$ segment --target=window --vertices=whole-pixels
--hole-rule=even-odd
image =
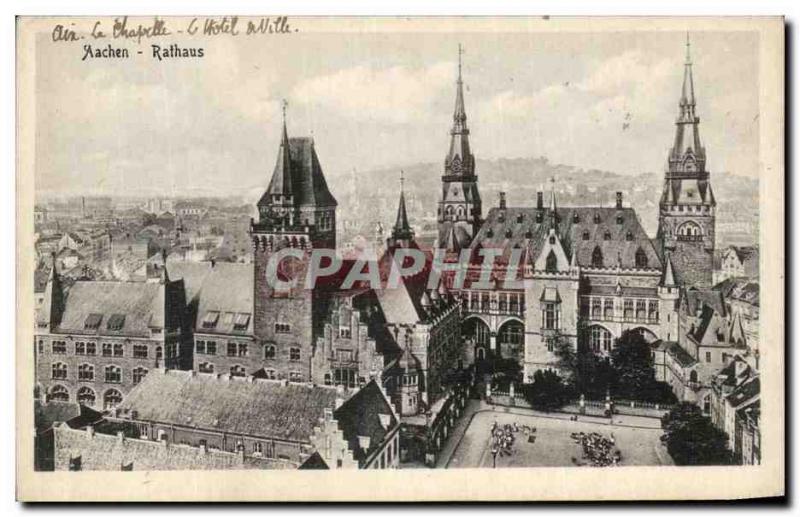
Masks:
[[[248,345],[243,343],[239,343],[241,344],[238,344],[238,356],[241,357],[246,357],[248,354]]]
[[[163,350],[161,346],[158,346],[157,345],[155,355],[156,353],[156,359],[157,361],[162,359],[163,357]]]
[[[640,246],[635,253],[635,264],[637,268],[644,268],[648,267],[648,260],[647,255],[643,249]]]
[[[111,357],[113,353],[113,347],[111,343],[103,343],[102,346],[102,353],[103,357]]]
[[[524,327],[521,323],[516,321],[510,321],[501,328],[499,335],[499,340],[501,344],[523,345]]]
[[[104,399],[104,409],[112,409],[118,406],[122,401],[122,395],[117,389],[111,389],[105,392]]]
[[[86,355],[91,356],[95,356],[97,352],[96,347],[96,343],[94,342],[87,342],[86,345]]]
[[[582,235],[582,239],[585,241],[587,241],[590,239],[590,235],[589,231],[583,231]]]
[[[92,313],[87,316],[87,317],[84,323],[84,328],[88,330],[94,330],[98,329],[101,323],[103,316],[102,314]]]
[[[48,398],[48,401],[65,402],[69,402],[69,392],[67,388],[61,385],[56,385],[51,388]]]
[[[39,355],[42,355],[44,352],[44,341],[40,339],[38,341],[38,345],[37,350]]]
[[[67,353],[66,342],[62,341],[53,341],[51,347],[52,345],[52,353],[56,355],[63,355]]]
[[[330,373],[326,373],[324,376],[324,384],[327,385],[331,385],[332,381],[331,375]]]
[[[133,383],[134,385],[139,384],[146,375],[147,375],[148,371],[146,368],[138,367],[133,369],[132,375]]]
[[[275,332],[278,333],[290,333],[291,331],[291,325],[287,323],[275,323]]]
[[[122,375],[121,368],[112,365],[105,368],[105,381],[109,383],[120,383],[122,379]]]
[[[216,342],[214,341],[207,341],[206,344],[206,352],[204,352],[208,355],[216,355],[217,351]]]
[[[116,357],[123,357],[124,353],[124,349],[123,344],[118,343],[113,345],[113,356]]]
[[[646,300],[638,299],[640,300],[636,300],[636,320],[646,320]]]
[[[204,363],[200,363],[198,368],[200,373],[214,373],[214,365],[210,363],[206,362],[202,362]]]
[[[77,401],[80,405],[89,406],[94,406],[96,401],[96,397],[95,393],[91,388],[84,386],[79,389],[77,393]]]
[[[611,351],[612,335],[608,330],[600,326],[592,326],[590,333],[590,345],[591,349],[594,353],[598,353],[602,352],[607,353]]]
[[[629,230],[626,234],[626,241],[632,241],[634,240],[634,236],[632,232],[630,231]]]
[[[90,381],[94,380],[94,366],[89,364],[82,364],[78,366],[78,381]]]
[[[237,365],[235,365],[230,368],[230,375],[234,377],[242,377],[246,376],[246,370],[243,366]]]
[[[354,354],[352,350],[337,349],[335,352],[336,358],[338,361],[345,362],[349,362],[353,361]]]
[[[148,345],[138,344],[133,346],[133,358],[148,358]]]
[[[601,218],[599,214],[600,213],[595,213],[593,217],[593,220],[594,224],[598,224],[601,222]]]
[[[85,342],[76,342],[75,345],[75,354],[78,355],[85,355],[86,348],[85,346]]]
[[[256,456],[261,456],[263,453],[263,448],[262,443],[258,442],[254,442],[253,445],[253,455]]]
[[[202,321],[202,328],[207,329],[214,329],[217,325],[219,319],[220,313],[217,311],[207,311]]]
[[[592,256],[591,263],[593,267],[603,267],[603,254],[599,246],[596,246],[593,251]]]
[[[232,343],[230,341],[227,345],[227,354],[229,357],[233,357],[237,356],[237,347],[236,343]]]
[[[275,345],[265,345],[264,350],[264,355],[265,359],[274,359],[276,354],[276,349]]]
[[[659,319],[659,300],[649,300],[648,305],[648,319],[652,322],[657,322]]]
[[[605,241],[610,241],[611,239],[611,232],[609,231],[605,231],[604,233],[604,237],[603,237]]]
[[[344,326],[339,328],[339,337],[343,339],[351,339],[352,335],[351,334],[351,328],[349,327],[344,327]]]
[[[557,272],[557,258],[552,248],[546,259],[546,264],[545,268],[546,272]]]
[[[250,313],[238,313],[235,318],[233,324],[233,329],[236,331],[243,331],[247,330],[249,324],[250,318]]]
[[[624,320],[632,320],[634,316],[634,303],[632,299],[625,299],[623,307],[624,311]]]
[[[205,341],[201,340],[197,340],[195,349],[197,354],[205,354],[206,352],[206,348]]]
[[[266,369],[265,372],[267,379],[274,380],[277,378],[277,374],[275,370],[271,369]]]
[[[125,314],[112,314],[107,323],[107,329],[110,331],[120,331],[123,329],[125,322]]]
[[[57,362],[52,365],[52,379],[60,379],[62,380],[67,378],[68,372],[68,366],[64,363]]]
[[[293,361],[300,361],[301,355],[301,353],[300,348],[290,348],[290,360]]]
[[[601,298],[591,298],[591,317],[597,319],[601,317]]]
[[[297,372],[290,372],[289,375],[289,380],[293,382],[303,382],[303,376],[301,373]]]
[[[604,319],[612,319],[614,315],[614,302],[612,298],[607,298],[603,300],[604,308],[603,306]]]
[[[543,314],[543,328],[546,329],[552,330],[560,328],[560,305],[553,302],[544,303]]]

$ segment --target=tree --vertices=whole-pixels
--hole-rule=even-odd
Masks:
[[[617,372],[617,393],[622,396],[636,400],[642,400],[645,393],[649,392],[651,386],[655,379],[655,373],[649,345],[640,333],[628,330],[622,333],[611,353],[612,363]]]
[[[535,409],[548,412],[559,409],[570,400],[572,393],[570,389],[558,374],[550,370],[545,371],[539,370],[533,375],[534,383],[524,385],[523,390],[523,396],[528,403]]]
[[[691,403],[684,402],[677,406],[662,418],[662,427],[665,432],[661,439],[666,443],[668,452],[677,465],[726,465],[732,463],[732,454],[727,445],[727,434],[716,428],[708,417],[703,415],[699,407]]]

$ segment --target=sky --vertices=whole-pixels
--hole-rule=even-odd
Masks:
[[[312,136],[327,178],[331,184],[355,171],[390,168],[421,162],[443,162],[447,150],[454,102],[459,42],[464,46],[463,69],[467,115],[473,153],[480,159],[546,156],[551,162],[628,174],[662,172],[673,137],[685,57],[685,32],[507,33],[306,33],[300,32],[278,38],[162,39],[162,43],[205,47],[204,59],[163,61],[148,58],[149,41],[140,45],[146,54],[130,60],[81,61],[80,44],[54,44],[44,37],[37,46],[36,93],[36,183],[38,192],[188,195],[237,193],[267,185],[275,162],[281,126],[281,100],[286,98],[289,136]],[[696,32],[691,35],[693,69],[701,136],[707,151],[709,170],[753,177],[758,175],[758,37],[756,32]],[[136,43],[114,42],[135,51]]]

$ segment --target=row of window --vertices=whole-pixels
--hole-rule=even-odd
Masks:
[[[87,406],[95,406],[97,400],[95,391],[87,386],[81,386],[77,392],[77,402],[82,405]],[[69,389],[64,386],[57,384],[50,389],[47,395],[47,401],[66,402],[70,401]],[[104,409],[111,409],[121,404],[123,397],[120,391],[113,388],[106,391],[103,396],[103,405]]]
[[[244,366],[238,365],[234,365],[229,368],[230,375],[236,377],[243,377],[247,376],[247,370]],[[212,374],[217,372],[215,365],[209,362],[203,362],[198,364],[198,371],[201,373],[205,373]],[[293,382],[303,382],[304,380],[303,374],[299,372],[289,372],[288,379]],[[267,379],[278,380],[278,373],[273,369],[265,369],[264,371]]]
[[[217,355],[218,348],[216,341],[210,340],[197,340],[195,347],[196,353],[202,355]],[[228,342],[226,352],[228,357],[245,357],[249,356],[249,345],[245,343],[240,343]],[[277,349],[276,345],[264,345],[264,359],[275,359],[277,354]],[[301,361],[301,349],[298,347],[289,347],[289,359],[292,361]]]
[[[91,364],[79,364],[77,370],[77,379],[80,381],[96,381],[95,366]],[[108,365],[103,368],[105,382],[110,383],[122,383],[122,369],[114,365]],[[66,380],[69,376],[69,368],[67,364],[58,362],[52,364],[51,373],[52,380]],[[148,373],[148,369],[141,367],[137,367],[132,370],[132,378],[134,384],[138,384],[144,377]]]
[[[582,299],[581,306],[582,316],[594,319],[612,319],[620,316],[627,321],[646,321],[657,322],[659,319],[659,301],[654,299],[637,299],[625,298],[623,301],[622,313],[615,312],[614,298],[608,298],[592,297]]]
[[[125,347],[123,343],[102,343],[100,351],[103,357],[125,357]],[[98,356],[97,343],[91,342],[76,341],[74,345],[75,355],[90,356]],[[131,357],[145,359],[149,357],[149,346],[145,344],[134,344],[131,349]],[[67,343],[62,340],[54,340],[51,344],[51,352],[55,355],[66,355],[68,351]],[[45,344],[43,340],[39,340],[38,345],[38,351],[40,355],[44,353]],[[156,358],[161,359],[161,347],[156,347]]]

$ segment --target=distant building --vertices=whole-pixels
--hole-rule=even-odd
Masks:
[[[719,269],[715,271],[715,284],[722,282],[730,278],[741,278],[753,280],[758,280],[759,276],[759,248],[755,246],[740,247],[734,246],[730,246],[722,251],[720,259]]]

